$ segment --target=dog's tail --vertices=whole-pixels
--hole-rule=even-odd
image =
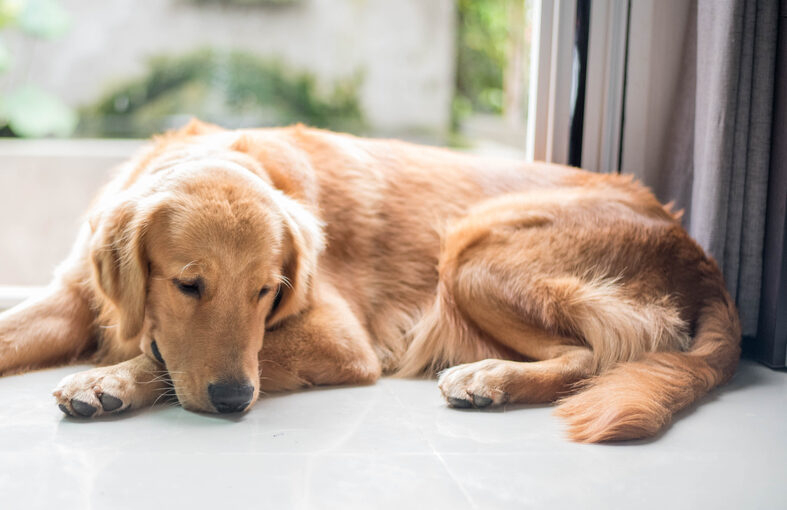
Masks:
[[[706,302],[699,315],[695,334],[691,348],[686,352],[653,352],[645,354],[637,361],[624,362],[587,381],[580,391],[562,400],[555,413],[568,422],[568,433],[573,440],[584,442],[597,442],[643,438],[655,435],[670,422],[673,414],[703,396],[713,388],[728,381],[734,373],[740,353],[741,330],[738,315],[733,302],[726,290],[720,289],[720,296]]]

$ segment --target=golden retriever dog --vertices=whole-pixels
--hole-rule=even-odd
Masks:
[[[370,384],[384,374],[404,376],[438,375],[438,385],[449,406],[483,408],[511,403],[558,402],[557,414],[567,420],[569,437],[586,443],[653,436],[670,422],[671,416],[732,376],[739,356],[740,322],[716,264],[683,230],[676,215],[630,178],[589,173],[560,165],[489,159],[390,140],[372,140],[303,127],[230,131],[194,120],[185,128],[159,137],[121,168],[90,210],[73,249],[45,294],[0,314],[0,373],[6,374],[83,359],[101,366],[66,377],[53,392],[61,411],[73,417],[92,417],[151,405],[163,397],[175,397],[186,410],[226,413],[248,410],[262,392],[321,385]]]

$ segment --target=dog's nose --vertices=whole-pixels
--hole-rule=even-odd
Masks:
[[[239,412],[245,409],[251,401],[254,392],[254,388],[251,384],[234,382],[230,383],[219,383],[209,384],[208,391],[211,402],[215,408],[220,413],[230,413]]]

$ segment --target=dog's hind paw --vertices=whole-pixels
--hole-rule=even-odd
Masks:
[[[457,366],[442,371],[438,379],[438,387],[451,407],[458,408],[483,408],[506,403],[508,399],[508,394],[500,388],[505,381],[505,371],[501,370],[500,361],[491,359]]]

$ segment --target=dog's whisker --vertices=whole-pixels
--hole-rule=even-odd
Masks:
[[[160,393],[159,395],[154,401],[151,405],[151,407],[155,406],[161,399],[166,399],[165,401],[173,397],[177,398],[177,396],[175,392],[167,391]]]
[[[151,380],[151,382],[154,381],[169,380],[170,378],[169,374],[158,374],[160,375],[155,375]]]
[[[193,260],[185,265],[180,269],[180,272],[179,277],[183,275],[184,272],[191,267],[195,265],[199,265],[197,260]]]
[[[292,283],[290,279],[285,275],[279,275],[278,279],[280,283],[284,285],[290,289],[293,289]]]
[[[284,366],[280,363],[274,360],[268,359],[262,359],[264,360],[260,360],[260,365],[264,364],[265,363],[270,363],[280,367],[282,367]]]

